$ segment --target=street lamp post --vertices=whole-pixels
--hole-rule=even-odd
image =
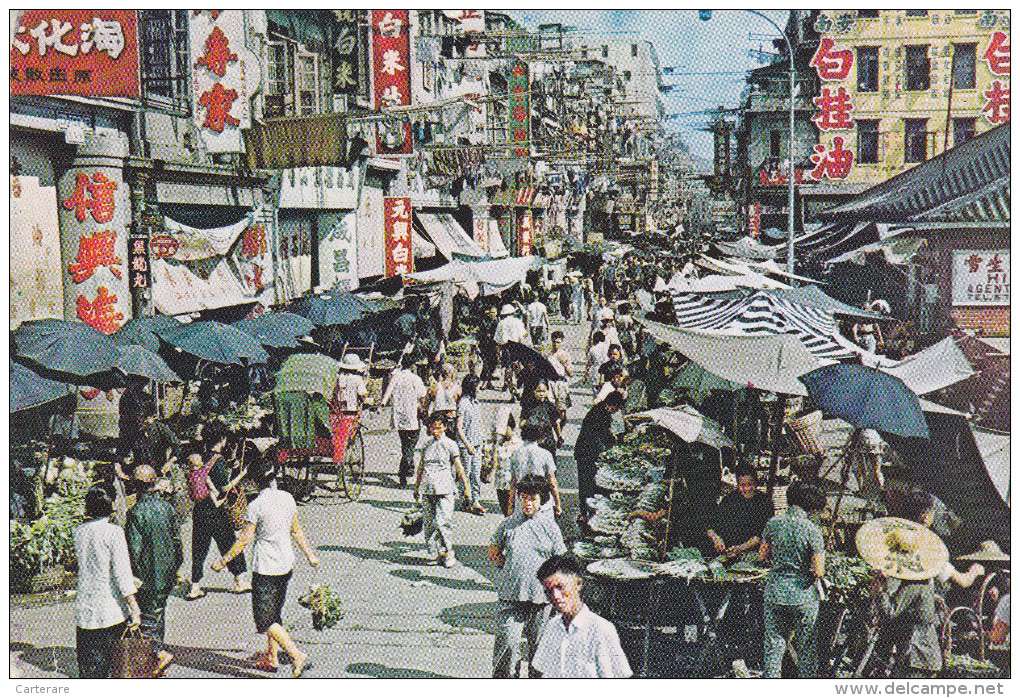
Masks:
[[[794,205],[794,198],[795,167],[794,160],[795,126],[795,109],[794,100],[796,72],[792,45],[784,30],[779,27],[775,22],[763,13],[753,10],[746,11],[762,18],[772,25],[783,38],[786,43],[789,62],[789,147],[788,186],[788,234],[787,257],[787,272],[792,276],[794,272],[794,228],[795,224]],[[711,10],[701,10],[698,17],[704,21],[710,20]]]

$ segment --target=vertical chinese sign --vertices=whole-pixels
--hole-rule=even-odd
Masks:
[[[526,209],[519,214],[518,224],[519,236],[519,256],[525,256],[532,254],[534,234],[534,223],[532,209]]]
[[[209,152],[243,152],[241,130],[251,127],[250,98],[246,84],[246,69],[258,70],[258,65],[248,65],[251,61],[246,59],[250,54],[245,47],[243,10],[203,10],[190,12],[189,24],[193,111],[195,123]]]
[[[982,91],[986,101],[981,114],[990,124],[997,125],[1010,121],[1010,40],[1007,33],[995,30],[982,56],[992,75],[1003,79],[994,79],[987,90]]]
[[[507,79],[509,92],[508,112],[509,123],[508,134],[510,143],[519,143],[523,146],[512,149],[515,156],[528,156],[529,152],[527,144],[530,139],[530,97],[528,64],[517,60],[512,66]]]
[[[402,197],[384,197],[385,267],[384,276],[388,278],[399,274],[408,274],[413,272],[413,257],[411,237],[411,203],[410,198]]]
[[[332,49],[333,79],[332,77],[333,94],[356,94],[358,90],[358,61],[359,57],[358,26],[359,10],[333,10],[338,26]]]
[[[410,105],[411,99],[408,69],[410,54],[408,26],[408,10],[371,10],[374,97],[376,109]],[[411,154],[413,150],[411,124],[403,118],[396,118],[379,124],[377,134],[377,152],[381,154]]]
[[[131,10],[26,10],[16,28],[11,48],[10,91],[11,95],[62,95],[139,97],[139,69],[137,35],[137,13]]]
[[[856,127],[856,123],[849,114],[855,109],[851,99],[844,86],[833,88],[823,85],[820,96],[813,99],[813,103],[819,110],[812,119],[823,134],[833,130],[849,130]],[[815,166],[810,173],[814,179],[846,179],[854,163],[855,157],[853,149],[843,147],[848,140],[843,136],[834,136],[829,144],[819,143],[814,146],[810,159]],[[823,36],[810,63],[823,83],[843,81],[848,77],[854,62],[854,52],[848,48],[836,49],[834,40]]]
[[[129,270],[125,261],[128,256],[127,232],[130,220],[129,187],[124,183],[121,168],[104,164],[90,164],[90,160],[102,163],[108,158],[95,157],[76,164],[64,174],[58,185],[58,197],[65,277],[65,317],[74,317],[107,334],[115,332],[130,314]]]
[[[319,244],[319,272],[320,284],[325,287],[337,286],[351,288],[357,287],[357,275],[355,267],[355,234],[357,226],[357,213],[352,211],[346,213],[340,212],[335,218],[331,228],[320,222],[320,230],[329,229]]]
[[[130,236],[128,243],[128,265],[130,276],[130,288],[135,289],[145,289],[151,287],[151,273],[149,255],[149,236],[143,233],[137,233]]]

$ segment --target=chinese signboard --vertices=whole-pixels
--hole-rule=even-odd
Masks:
[[[129,239],[128,245],[129,253],[129,259],[128,263],[130,276],[130,287],[142,289],[150,287],[151,283],[151,274],[148,250],[149,240],[146,234],[132,234]]]
[[[245,68],[258,70],[257,65],[248,67],[246,58],[249,54],[245,48],[243,11],[237,10],[191,11],[189,28],[192,63],[192,97],[195,123],[207,147],[210,152],[243,152],[241,130],[251,126],[249,96],[246,84]]]
[[[74,317],[107,334],[115,332],[130,314],[130,277],[127,233],[130,216],[129,188],[122,179],[122,169],[113,167],[90,166],[72,168],[59,180],[58,197],[63,261],[65,272],[65,317]]]
[[[388,278],[400,274],[408,274],[413,272],[413,256],[411,236],[411,214],[412,210],[410,198],[402,197],[384,197],[385,271],[384,276]]]
[[[519,238],[519,256],[525,256],[532,254],[534,235],[534,228],[533,215],[531,209],[526,209],[520,213],[518,222]]]
[[[354,249],[357,220],[357,214],[353,212],[328,213],[336,218],[331,228],[327,222],[320,222],[319,230],[328,230],[319,245],[319,272],[320,284],[325,287],[339,286],[352,288],[357,285],[357,277],[354,260],[355,253]]]
[[[404,10],[372,10],[373,83],[376,109],[410,105],[411,94],[408,70],[410,51],[408,28],[408,12]],[[377,138],[377,152],[383,154],[412,154],[413,144],[410,123],[401,118],[379,124]]]
[[[788,171],[786,167],[773,166],[769,167],[764,165],[759,169],[758,176],[759,184],[769,186],[786,186],[788,183]],[[799,184],[813,181],[809,170],[801,168],[795,168],[794,173],[795,183]]]
[[[527,64],[516,60],[511,69],[508,78],[509,100],[509,141],[513,143],[520,143],[526,147],[518,147],[513,149],[513,154],[517,156],[526,156],[530,153],[526,145],[530,139],[530,103],[529,72]]]
[[[1009,260],[1010,254],[1008,250],[953,250],[952,305],[993,306],[1008,306],[1010,302],[1010,271]]]
[[[332,76],[333,94],[356,94],[358,90],[358,61],[359,57],[358,26],[359,10],[333,10],[337,19],[338,27],[332,50],[333,78]]]
[[[127,10],[26,10],[16,29],[11,47],[10,90],[11,95],[44,95],[67,94],[91,96],[139,97],[139,76],[136,11]]]

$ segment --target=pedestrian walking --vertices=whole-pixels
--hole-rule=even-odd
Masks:
[[[491,388],[498,362],[498,346],[495,341],[494,337],[498,321],[497,309],[493,306],[489,306],[479,322],[479,327],[477,336],[478,348],[482,361],[481,379],[483,388]]]
[[[162,674],[173,660],[173,655],[164,647],[166,606],[169,595],[177,583],[177,573],[183,562],[183,551],[179,525],[172,504],[155,491],[156,472],[149,464],[140,464],[135,471],[135,477],[142,489],[137,504],[128,512],[125,532],[133,573],[142,583],[136,595],[141,615],[141,635],[158,643],[158,663],[153,673],[154,677]]]
[[[528,323],[528,327],[533,346],[539,350],[543,347],[549,331],[548,310],[545,304],[536,296],[532,302],[527,306],[526,313]]]
[[[477,397],[478,378],[468,373],[463,379],[461,385],[461,396],[457,407],[456,428],[456,435],[462,461],[471,490],[465,493],[465,501],[473,501],[469,511],[474,514],[483,516],[484,510],[481,505],[481,468],[483,437],[481,410]]]
[[[276,459],[266,458],[256,471],[253,480],[260,494],[246,507],[245,527],[233,546],[223,557],[212,564],[212,569],[217,572],[242,553],[248,543],[253,543],[252,568],[252,606],[256,634],[267,634],[267,650],[257,667],[274,673],[279,667],[279,649],[284,649],[291,658],[293,678],[298,678],[312,665],[307,654],[298,647],[284,626],[281,615],[295,560],[291,539],[297,542],[310,565],[317,567],[319,561],[308,541],[298,517],[295,500],[290,493],[276,487]]]
[[[537,441],[555,460],[557,449],[562,440],[560,425],[559,412],[555,404],[550,397],[548,385],[544,380],[538,380],[531,391],[526,390],[522,391],[521,402],[520,422],[523,430],[525,426],[533,427],[538,435]]]
[[[765,677],[780,678],[783,658],[789,638],[794,637],[800,678],[814,678],[817,672],[817,621],[819,605],[819,593],[815,580],[823,577],[825,572],[825,548],[822,533],[818,526],[807,518],[809,512],[822,510],[826,503],[825,491],[816,480],[797,480],[787,490],[788,510],[769,520],[765,527],[759,552],[762,560],[772,562],[764,593],[765,659]]]
[[[610,343],[606,341],[605,334],[600,331],[595,331],[592,337],[592,345],[588,351],[586,371],[589,384],[592,389],[592,394],[596,395],[602,383],[601,376],[599,372],[600,367],[608,360]]]
[[[448,436],[454,437],[455,431],[455,422],[457,407],[461,392],[461,388],[456,379],[456,371],[453,365],[449,363],[443,363],[441,369],[441,373],[432,383],[428,390],[424,406],[424,412],[428,414],[438,413],[444,417]]]
[[[452,519],[455,506],[456,488],[453,478],[454,470],[463,485],[465,493],[470,493],[470,487],[460,461],[459,450],[454,442],[445,435],[445,423],[442,415],[434,414],[429,417],[427,424],[428,433],[421,438],[413,454],[416,477],[414,488],[414,498],[422,502],[424,533],[428,552],[426,560],[430,565],[442,560],[444,566],[449,568],[457,565],[452,540]],[[469,498],[468,505],[474,504]]]
[[[577,521],[579,526],[585,526],[591,514],[587,500],[595,494],[595,464],[599,456],[615,444],[616,438],[612,431],[612,416],[621,409],[624,403],[623,395],[614,391],[590,409],[582,421],[580,431],[574,449],[578,483],[579,512]]]
[[[514,382],[511,359],[505,349],[506,343],[511,341],[521,343],[527,342],[528,334],[522,321],[515,316],[515,307],[507,302],[501,309],[501,317],[494,334],[494,340],[500,349],[504,373],[504,381],[503,390],[513,390]]]
[[[393,407],[392,411],[393,427],[398,433],[401,450],[401,458],[398,469],[400,487],[406,487],[408,478],[412,475],[412,462],[420,428],[419,417],[423,401],[427,394],[425,386],[419,376],[413,371],[414,360],[411,354],[405,354],[401,359],[400,368],[393,374],[382,400],[384,406],[392,401]]]
[[[129,627],[138,628],[141,623],[141,612],[135,596],[137,588],[134,581],[124,530],[109,520],[113,512],[113,495],[104,485],[96,485],[88,491],[85,498],[85,522],[76,528],[73,535],[75,550],[79,568],[75,610],[77,663],[80,678],[109,678],[110,668],[109,658],[114,644]]]
[[[577,280],[571,275],[571,291],[572,319],[574,324],[580,324],[587,318],[588,306],[586,302],[586,297],[585,282]]]
[[[565,324],[569,324],[571,321],[572,297],[573,279],[569,274],[565,274],[563,280],[557,287],[557,295],[560,314],[562,319]]]
[[[205,597],[206,591],[200,586],[206,557],[213,540],[221,553],[231,548],[235,541],[235,534],[227,511],[223,506],[229,493],[247,474],[244,469],[232,480],[228,482],[230,469],[222,454],[228,442],[228,428],[220,421],[211,421],[202,427],[202,440],[206,446],[205,454],[193,453],[188,457],[191,467],[189,478],[189,490],[194,503],[193,516],[191,556],[191,587],[185,599],[194,600]],[[251,588],[241,576],[247,571],[243,556],[232,561],[229,569],[235,579],[234,591],[239,594]]]
[[[503,515],[507,516],[512,508],[510,499],[512,474],[511,470],[513,454],[523,445],[523,441],[518,437],[515,431],[516,424],[512,410],[510,405],[503,404],[498,406],[494,417],[492,429],[492,441],[493,475],[498,504]]]
[[[547,481],[552,498],[543,502],[542,509],[556,515],[562,515],[561,498],[556,477],[556,464],[548,450],[538,442],[543,434],[539,427],[522,423],[521,436],[523,443],[513,454],[510,460],[511,490],[509,500],[512,506],[516,499],[517,485],[528,475],[538,475]]]
[[[490,540],[489,557],[499,570],[496,581],[499,599],[498,622],[493,653],[493,678],[518,677],[523,656],[520,647],[522,638],[527,640],[528,648],[529,675],[534,673],[533,660],[545,622],[548,604],[542,586],[537,579],[537,572],[542,563],[552,556],[567,553],[561,530],[553,518],[546,516],[537,516],[541,506],[550,499],[549,485],[545,478],[535,474],[528,474],[517,483],[517,511],[500,523]]]
[[[623,651],[614,625],[591,611],[583,601],[581,593],[583,586],[581,565],[577,559],[568,555],[554,555],[541,565],[536,574],[542,585],[546,596],[555,611],[543,630],[533,661],[533,667],[537,674],[546,678],[629,678],[633,673]]]

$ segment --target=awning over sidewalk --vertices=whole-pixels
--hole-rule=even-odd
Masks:
[[[947,337],[938,343],[924,350],[906,358],[892,366],[879,366],[878,369],[901,379],[911,391],[918,395],[923,395],[954,384],[967,378],[975,373],[966,357],[955,343],[952,337]]]
[[[193,273],[185,264],[173,264],[161,259],[153,259],[151,263],[152,275],[152,298],[157,309],[162,313],[168,315],[177,315],[205,310],[225,307],[258,300],[258,296],[249,295],[229,267],[225,258],[220,261],[206,280]]]
[[[483,259],[487,257],[487,252],[471,238],[456,221],[451,214],[441,213],[427,213],[415,211],[414,218],[419,224],[421,228],[434,243],[442,255],[449,260],[454,260],[456,256],[461,258],[476,259]]]

